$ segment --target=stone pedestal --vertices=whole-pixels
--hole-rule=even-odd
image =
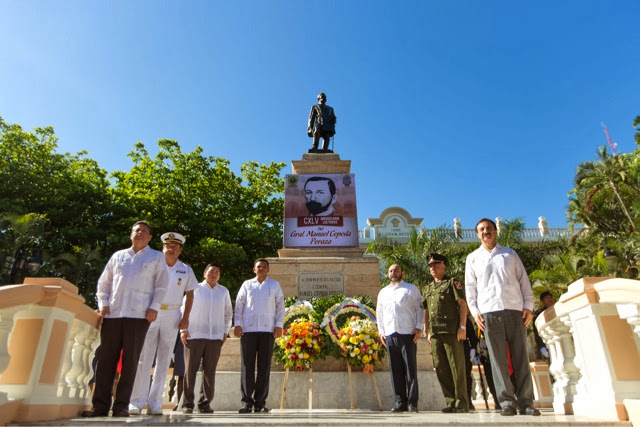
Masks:
[[[278,250],[278,258],[269,258],[270,268],[269,277],[279,281],[285,297],[298,296],[301,300],[341,293],[347,296],[368,295],[375,301],[380,288],[380,276],[379,261],[377,257],[364,254],[364,249],[357,247],[328,247],[286,247]],[[292,173],[300,175],[307,174],[350,174],[351,160],[341,160],[338,154],[310,154],[303,154],[302,159],[292,161]]]
[[[350,173],[351,160],[341,160],[339,154],[303,154],[302,160],[292,160],[292,174],[346,174]]]
[[[377,257],[369,256],[362,256],[358,258],[328,256],[324,257],[302,257],[270,258],[270,277],[279,282],[285,297],[297,296],[301,299],[309,299],[313,297],[321,297],[329,294],[342,293],[350,297],[358,295],[369,295],[375,302],[380,288],[380,278],[379,261]],[[316,283],[303,283],[307,279],[317,279]],[[327,283],[321,279],[334,279],[335,283]]]

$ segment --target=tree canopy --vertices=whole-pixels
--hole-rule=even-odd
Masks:
[[[153,248],[160,249],[159,235],[168,231],[180,232],[187,238],[182,259],[193,267],[197,276],[201,277],[205,265],[211,262],[222,263],[222,282],[233,293],[251,273],[252,262],[256,257],[273,256],[281,244],[284,181],[280,176],[284,163],[260,164],[252,161],[241,164],[239,176],[232,171],[228,160],[205,155],[201,146],[184,154],[177,141],[163,139],[157,142],[159,152],[151,158],[143,143],[137,142],[129,156],[134,163],[129,171],[116,171],[110,175],[83,151],[75,154],[58,152],[57,138],[52,127],[37,128],[32,132],[24,131],[19,125],[6,123],[0,116],[0,178],[4,184],[0,189],[0,252],[4,264],[20,250],[27,256],[36,248],[41,249],[46,262],[40,275],[65,277],[79,287],[89,304],[95,304],[94,297],[96,281],[111,253],[130,245],[129,235],[132,224],[138,220],[148,220],[154,228]],[[24,264],[16,274],[20,283],[27,272]],[[4,268],[1,285],[9,283],[8,269]]]

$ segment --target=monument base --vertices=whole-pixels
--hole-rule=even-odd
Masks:
[[[353,248],[349,247],[343,248],[283,248],[278,250],[278,256],[281,258],[311,258],[315,257],[334,258],[362,258],[366,249],[357,247]]]
[[[318,298],[340,293],[350,297],[358,295],[366,295],[376,301],[380,286],[380,278],[379,259],[374,256],[362,256],[363,250],[358,248],[346,248],[342,250],[333,248],[325,252],[321,250],[303,249],[280,249],[279,254],[290,256],[277,258],[269,258],[270,268],[269,277],[279,282],[285,297],[296,296],[300,299]]]

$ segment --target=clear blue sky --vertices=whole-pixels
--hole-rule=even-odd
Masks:
[[[480,217],[524,218],[532,228],[542,214],[553,228],[566,225],[565,210],[576,166],[582,161],[594,159],[596,147],[606,142],[600,123],[605,122],[622,153],[634,150],[632,120],[640,111],[640,3],[636,1],[386,1],[57,1],[0,0],[0,116],[25,128],[54,125],[62,153],[85,149],[107,171],[128,170],[132,165],[126,155],[139,140],[153,152],[158,138],[177,139],[185,152],[201,144],[206,154],[230,159],[236,171],[244,161],[284,161],[289,174],[291,160],[299,159],[310,145],[305,122],[318,92],[324,91],[339,120],[334,146],[343,159],[350,159],[357,181],[359,227],[389,206],[403,206],[429,228],[461,218],[463,227],[471,228]]]

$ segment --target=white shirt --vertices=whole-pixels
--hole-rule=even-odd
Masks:
[[[421,307],[421,295],[418,289],[415,285],[402,281],[396,285],[390,284],[380,290],[378,295],[376,312],[378,329],[380,334],[387,336],[394,333],[403,334],[411,334],[414,329],[422,329],[423,316]]]
[[[521,311],[525,309],[533,310],[533,296],[531,286],[526,272],[521,260],[515,251],[497,244],[490,252],[482,246],[467,256],[466,260],[465,275],[466,299],[471,313],[474,317],[479,313],[486,313],[505,310],[514,310]]]
[[[98,281],[97,294],[99,309],[108,305],[110,312],[105,318],[145,318],[147,309],[159,310],[161,304],[167,291],[169,275],[167,265],[163,254],[147,246],[136,253],[132,248],[119,251],[112,255]]]
[[[273,332],[275,327],[282,328],[285,311],[284,304],[284,297],[282,291],[278,282],[267,277],[262,284],[255,278],[245,281],[242,285],[237,295],[235,310],[234,325],[243,327],[243,332]]]
[[[168,267],[169,273],[169,286],[164,298],[163,303],[169,305],[171,310],[172,308],[179,309],[182,303],[185,292],[195,290],[198,286],[198,282],[191,267],[178,260],[174,265]]]
[[[227,335],[231,326],[232,314],[233,314],[230,296],[228,289],[218,283],[213,288],[205,281],[198,284],[194,292],[194,299],[192,309],[189,318],[189,339],[198,339],[221,340]]]

